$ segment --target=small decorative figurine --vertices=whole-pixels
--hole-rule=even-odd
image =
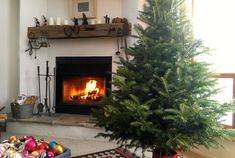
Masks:
[[[35,23],[36,27],[40,27],[40,23],[36,17],[35,18]]]
[[[105,23],[110,23],[110,19],[107,14],[105,17],[104,15],[105,21]]]
[[[47,26],[47,23],[48,21],[44,15],[43,16],[43,26]]]
[[[74,23],[74,25],[78,25],[78,18],[75,18],[75,16],[72,20]]]
[[[83,15],[82,22],[83,20],[82,25],[88,25],[88,20],[87,22],[88,18],[87,18],[85,13],[81,14]]]

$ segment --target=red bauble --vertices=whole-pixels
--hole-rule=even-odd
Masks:
[[[167,154],[166,156],[164,152],[162,152],[161,157],[160,155],[160,151],[162,151],[164,150],[154,150],[153,153],[152,158],[178,158],[178,155],[176,151],[174,150],[169,150],[168,156]]]
[[[37,148],[37,150],[49,150],[50,148],[49,144],[45,142],[42,142],[44,143],[39,144]]]

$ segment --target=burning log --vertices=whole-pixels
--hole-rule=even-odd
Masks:
[[[94,93],[91,94],[85,97],[84,96],[83,94],[73,95],[75,96],[70,96],[70,99],[73,101],[86,101],[84,102],[89,101],[101,101],[103,97],[103,95]]]
[[[99,92],[97,90],[93,90],[93,91],[88,92],[88,96],[93,95],[97,95],[95,94],[99,95],[97,93]]]
[[[97,81],[95,80],[90,80],[90,81],[86,83],[86,85],[85,89],[81,92],[82,91],[78,92],[77,93],[79,94],[73,93],[71,93],[71,95],[69,97],[71,101],[86,102],[96,102],[101,101],[104,95],[105,94],[100,94],[100,90],[97,86]]]

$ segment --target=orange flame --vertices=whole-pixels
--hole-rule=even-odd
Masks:
[[[95,80],[90,80],[90,81],[86,83],[86,87],[84,91],[84,96],[83,94],[82,99],[86,99],[90,94],[91,93],[93,93],[98,94],[99,92],[99,88],[95,87],[97,86],[97,81]],[[97,96],[95,95],[92,96],[95,97]],[[92,98],[94,99],[96,98]]]

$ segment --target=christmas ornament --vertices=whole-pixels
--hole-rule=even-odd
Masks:
[[[7,148],[2,145],[0,147],[0,151],[5,152]]]
[[[37,150],[49,150],[50,148],[49,144],[45,142],[42,142],[44,143],[39,144],[37,148]]]
[[[58,155],[64,153],[64,148],[61,144],[57,144],[56,147],[55,145],[53,149],[52,147],[52,153],[53,151],[54,155]]]
[[[46,158],[47,155],[45,150],[40,150],[39,153],[40,154],[39,158]]]
[[[24,156],[22,157],[27,157],[29,154],[30,153],[26,150],[24,150],[22,155]]]
[[[58,144],[57,142],[53,141],[49,143],[50,147],[52,148]]]
[[[52,151],[48,151],[47,153],[47,157],[49,158],[53,158],[54,157],[54,153]]]
[[[25,141],[34,140],[36,139],[32,136],[25,136],[23,137]]]
[[[3,157],[4,153],[4,152],[0,150],[0,157]]]
[[[3,147],[6,149],[10,149],[8,148],[13,147],[13,144],[9,143],[6,143],[2,144],[2,148]]]
[[[22,156],[19,152],[15,152],[11,154],[10,158],[22,158]]]
[[[16,148],[20,148],[18,147],[22,146],[22,142],[18,141],[16,141],[15,143],[14,141],[14,147]]]
[[[29,155],[25,158],[38,158],[32,155]]]
[[[15,136],[12,136],[9,138],[9,142],[15,142],[19,139]]]
[[[5,154],[6,157],[11,157],[11,155],[16,151],[12,148],[10,148],[6,150],[4,154]]]
[[[30,154],[36,157],[39,156],[39,152],[38,151],[34,151]]]
[[[46,142],[42,139],[36,139],[32,136],[23,136],[25,137],[19,139],[15,136],[11,136],[8,140],[3,141],[1,145],[0,143],[0,158],[54,158],[55,155],[58,155],[64,152],[64,147],[60,144],[54,141],[50,142],[50,144]],[[53,147],[53,151],[52,149],[51,147]]]
[[[37,149],[37,142],[34,140],[27,140],[25,145],[25,149],[30,152],[31,152]]]
[[[18,147],[17,151],[21,153],[24,151],[25,147],[25,145],[23,143],[22,145]]]

